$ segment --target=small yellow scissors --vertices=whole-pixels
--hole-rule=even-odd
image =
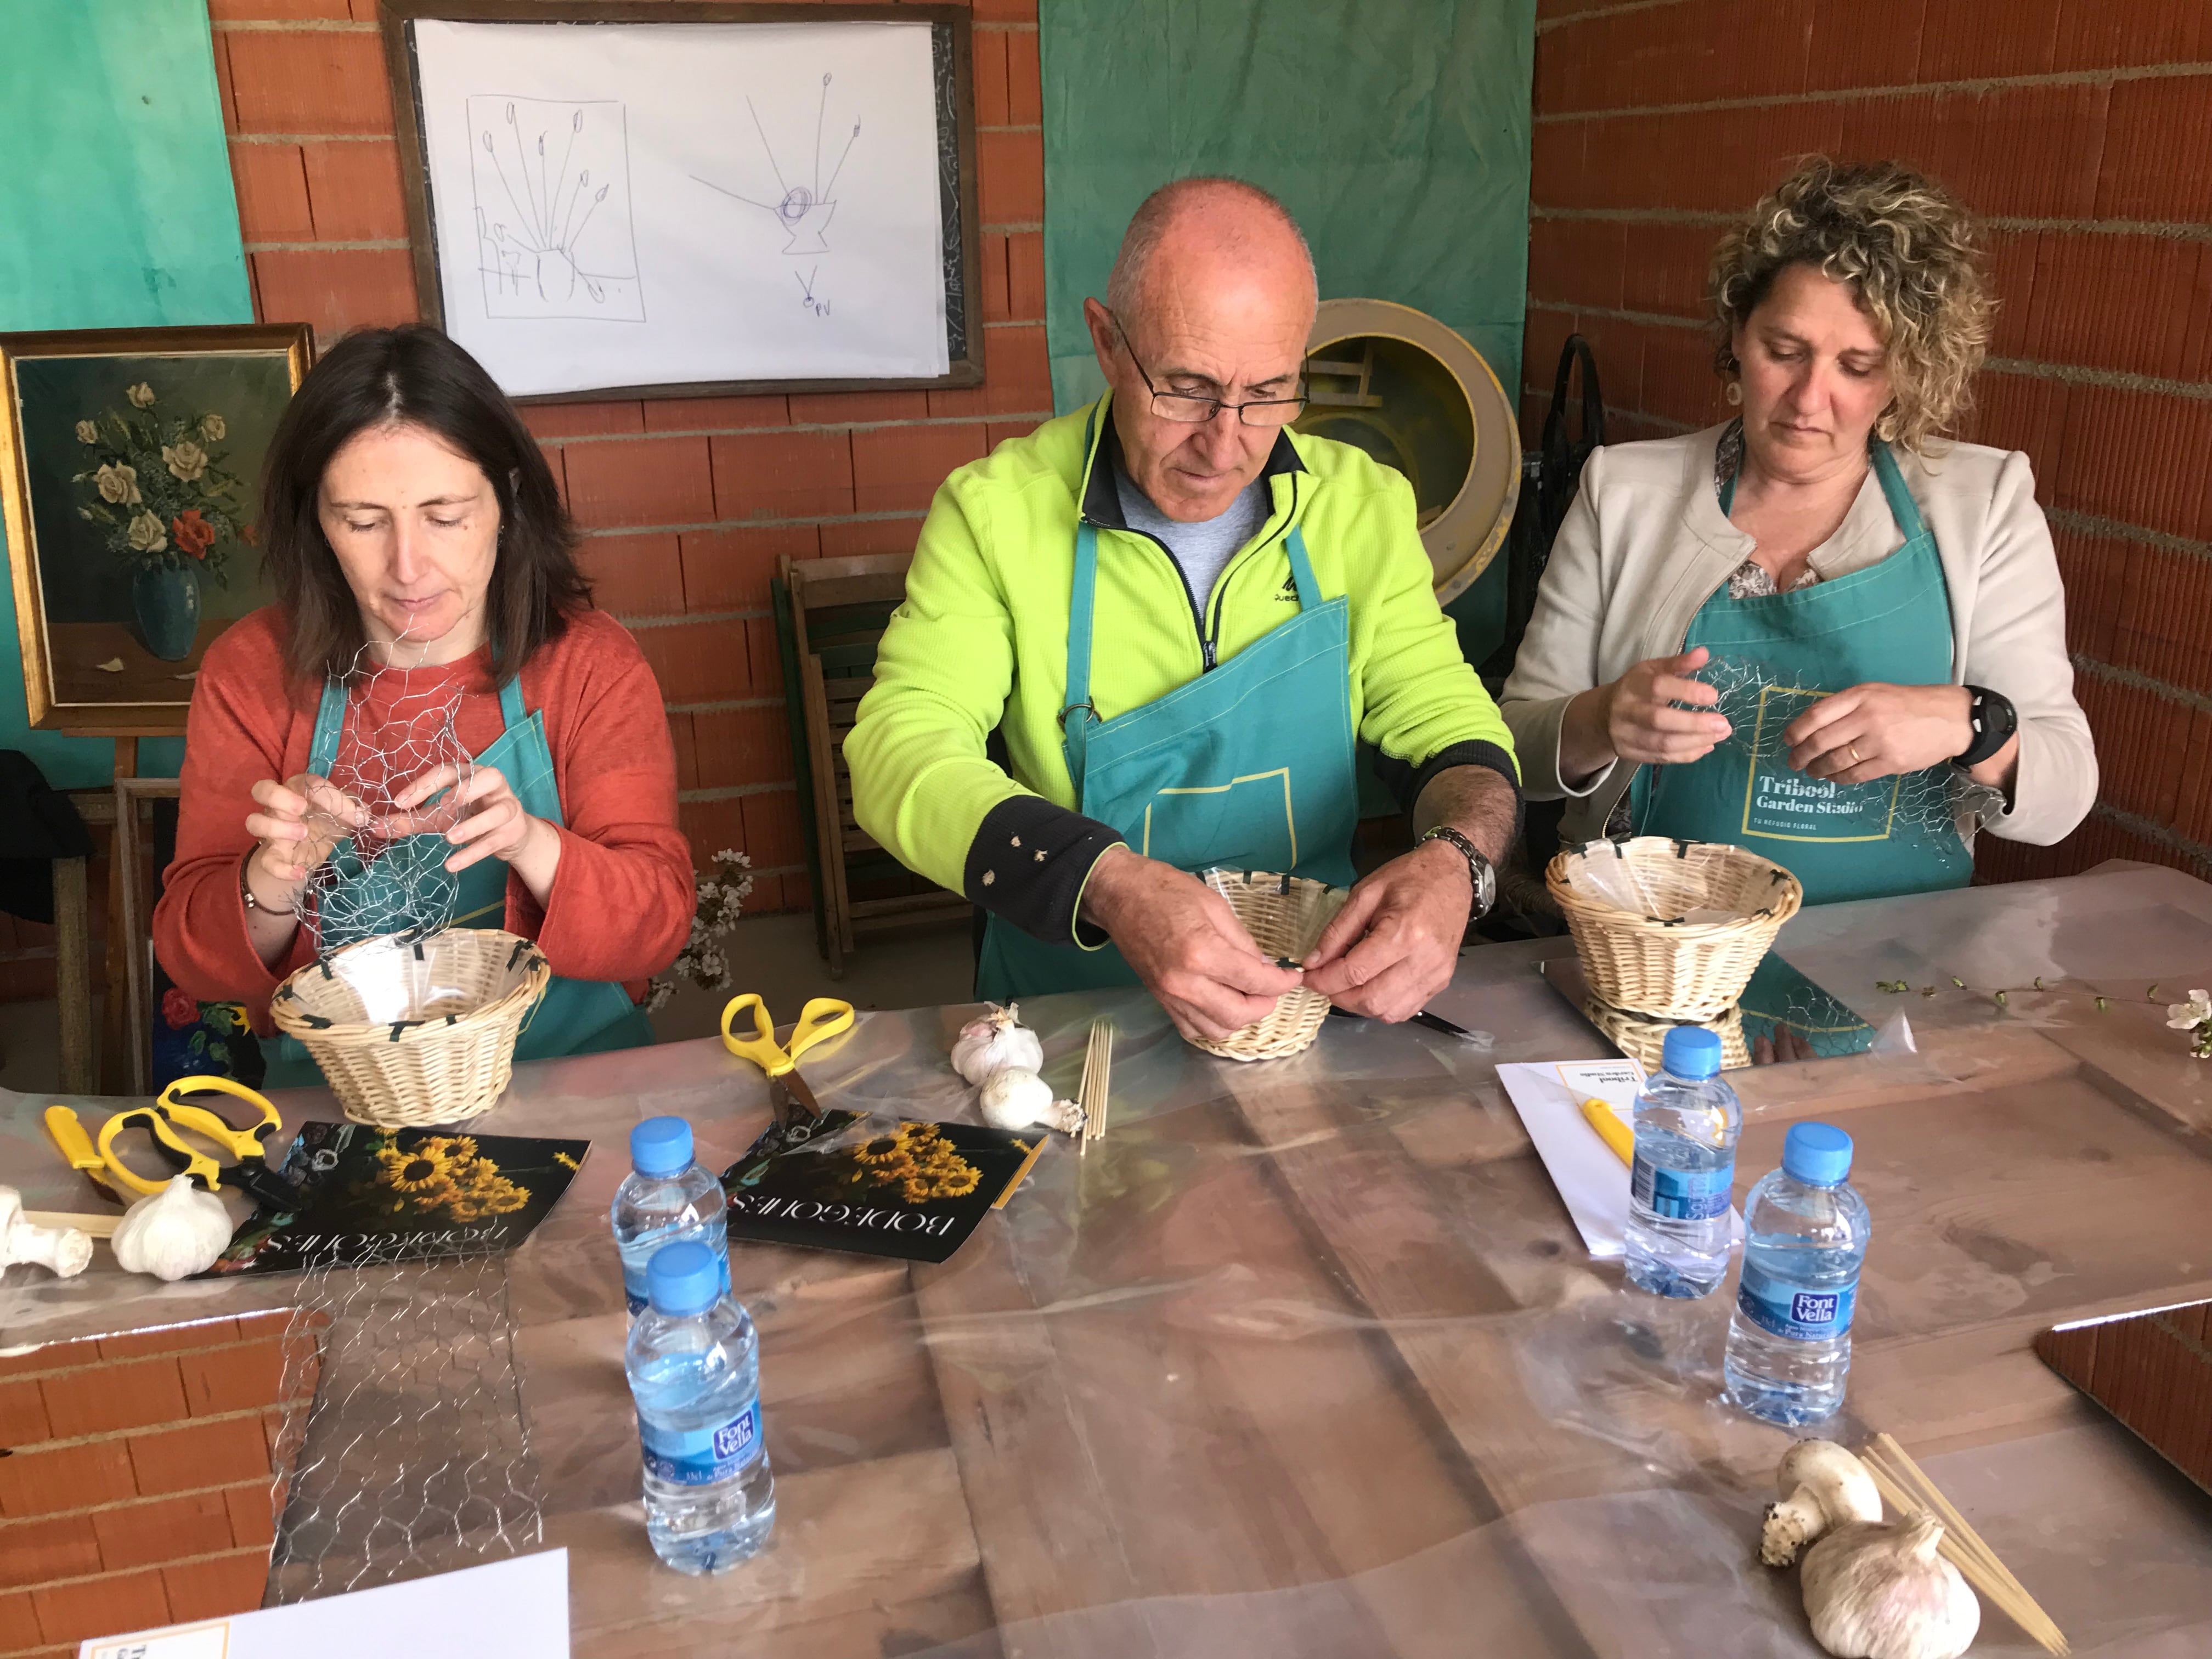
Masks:
[[[179,1079],[167,1086],[151,1105],[129,1109],[111,1116],[100,1130],[95,1142],[70,1109],[57,1105],[47,1109],[44,1122],[66,1161],[108,1185],[120,1184],[143,1194],[161,1191],[167,1180],[149,1181],[134,1172],[113,1150],[118,1135],[135,1126],[147,1128],[162,1160],[204,1190],[221,1191],[226,1176],[258,1201],[282,1207],[297,1195],[266,1164],[266,1140],[282,1124],[276,1109],[258,1092],[226,1077],[196,1076]],[[257,1110],[260,1121],[250,1129],[240,1130],[213,1111],[184,1102],[182,1095],[216,1091],[245,1101]],[[202,1137],[230,1155],[228,1164],[210,1158],[179,1137],[179,1130]]]
[[[760,995],[747,993],[732,999],[721,1012],[720,1035],[728,1052],[757,1064],[769,1080],[771,1104],[778,1125],[787,1129],[812,1122],[822,1115],[817,1100],[796,1069],[799,1057],[817,1043],[853,1026],[855,1011],[850,1002],[821,997],[807,1001],[787,1042],[779,1045],[775,1041],[774,1023]],[[735,1017],[750,1008],[756,1034],[748,1039],[732,1035],[731,1026]]]

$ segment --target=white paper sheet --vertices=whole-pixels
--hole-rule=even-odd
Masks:
[[[421,20],[414,30],[447,330],[513,395],[659,384],[787,378],[916,378],[944,374],[948,366],[937,121],[929,24],[842,21],[773,25],[489,24]]]
[[[1638,1063],[1626,1057],[1613,1060],[1500,1064],[1498,1074],[1592,1257],[1613,1258],[1623,1255],[1629,1192],[1629,1170],[1583,1115],[1580,1103],[1589,1097],[1603,1100],[1626,1126],[1632,1123],[1632,1104],[1644,1078]],[[1735,1240],[1740,1243],[1743,1229],[1740,1212],[1730,1211]]]
[[[409,1659],[566,1659],[569,1653],[567,1550],[556,1549],[481,1566],[289,1606],[122,1637],[94,1638],[80,1644],[77,1659],[380,1659],[402,1652]]]

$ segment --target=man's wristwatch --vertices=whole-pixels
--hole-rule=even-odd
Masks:
[[[1468,864],[1473,886],[1473,900],[1468,921],[1470,926],[1486,917],[1496,901],[1497,875],[1490,861],[1463,834],[1450,826],[1439,825],[1425,831],[1417,840],[1417,845],[1433,840],[1445,841],[1463,855]]]
[[[2001,693],[1969,684],[1964,688],[1971,696],[1969,719],[1974,738],[1966,749],[1953,758],[1953,765],[1967,769],[1993,757],[2016,732],[2019,722],[2016,707]]]

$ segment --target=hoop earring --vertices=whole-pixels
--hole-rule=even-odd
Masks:
[[[1726,384],[1724,393],[1726,402],[1732,406],[1741,405],[1743,395],[1740,381],[1732,380]]]

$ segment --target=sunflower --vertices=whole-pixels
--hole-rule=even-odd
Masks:
[[[394,1191],[431,1202],[438,1201],[432,1194],[452,1191],[453,1183],[452,1169],[443,1159],[419,1152],[386,1160],[382,1182]]]
[[[511,1182],[502,1181],[483,1201],[485,1208],[492,1214],[507,1214],[520,1210],[528,1204],[530,1194],[526,1190]]]
[[[478,1145],[471,1136],[427,1136],[416,1148],[418,1152],[441,1156],[455,1164],[464,1164],[478,1157]]]
[[[553,1156],[555,1162],[573,1171],[579,1170],[580,1164],[577,1159],[563,1152],[555,1152]]]
[[[982,1177],[979,1169],[963,1161],[957,1172],[947,1175],[939,1185],[945,1197],[965,1196],[976,1191]]]
[[[928,1127],[911,1121],[900,1124],[891,1134],[873,1139],[856,1147],[852,1154],[855,1161],[865,1165],[888,1165],[904,1161],[910,1156],[916,1133]]]
[[[479,1197],[505,1180],[494,1162],[478,1158],[455,1165],[453,1170],[454,1181],[464,1194]]]

